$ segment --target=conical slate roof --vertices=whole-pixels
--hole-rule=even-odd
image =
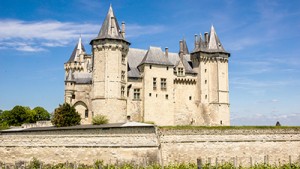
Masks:
[[[212,53],[217,52],[225,53],[229,54],[224,48],[220,40],[219,39],[217,34],[213,25],[212,24],[210,31],[207,42],[206,41],[202,39],[202,35],[200,33],[200,36],[198,40],[197,41],[198,45],[194,50],[193,52],[201,51],[206,52]]]
[[[189,54],[189,52],[186,41],[185,40],[184,38],[183,40],[183,53],[184,55]]]
[[[112,7],[113,6],[110,6],[106,17],[99,32],[98,36],[94,39],[92,40],[103,39],[118,39],[123,40],[127,42],[122,35],[117,19],[114,14]]]
[[[73,62],[77,61],[76,57],[77,57],[84,52],[85,52],[85,49],[82,43],[81,38],[82,37],[80,37],[78,42],[75,47],[68,61],[67,60],[67,64],[69,62]]]
[[[212,24],[209,36],[208,49],[209,50],[218,51],[225,52],[225,51],[219,39],[213,26]]]

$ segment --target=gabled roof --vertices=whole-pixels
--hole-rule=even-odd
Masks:
[[[149,64],[166,65],[173,65],[164,54],[160,47],[153,47],[151,45],[147,52],[142,61],[138,66],[138,67],[144,64]]]
[[[113,6],[110,6],[106,17],[99,32],[98,36],[94,39],[91,41],[99,39],[116,39],[123,40],[127,42],[122,35],[117,19],[114,14],[112,7]]]
[[[75,57],[79,57],[79,55],[83,53],[84,51],[85,53],[85,49],[82,43],[81,38],[81,36],[78,41],[78,42],[73,50],[73,51],[68,61],[67,60],[67,64],[69,62],[73,62],[77,61],[77,58]]]
[[[92,82],[92,73],[82,72],[75,72],[74,75],[74,80],[76,83],[77,84],[91,84]]]
[[[188,62],[185,58],[184,56],[182,59],[183,66],[184,64],[185,72],[187,73],[196,74],[196,73],[192,68]]]
[[[140,72],[139,71],[136,67],[131,67],[127,74],[129,76],[127,77],[136,78],[140,78],[141,76]]]

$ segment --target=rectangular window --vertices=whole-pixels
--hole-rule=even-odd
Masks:
[[[165,98],[168,99],[168,94],[167,95],[166,93]]]
[[[88,118],[88,110],[86,108],[85,113],[85,118]]]
[[[140,98],[140,89],[134,89],[134,100],[139,100]]]
[[[161,90],[166,90],[167,89],[166,78],[161,78]]]
[[[124,81],[125,79],[125,71],[121,71],[121,80]]]
[[[125,57],[127,56],[123,55],[122,56],[122,63],[125,64]]]
[[[125,91],[125,87],[123,86],[121,86],[121,97],[124,97]]]
[[[178,76],[183,76],[183,68],[178,68]]]
[[[156,78],[153,78],[153,90],[156,90],[157,86]]]

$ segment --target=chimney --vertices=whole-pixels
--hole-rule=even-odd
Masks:
[[[205,32],[204,35],[206,45],[208,42],[208,32]]]
[[[122,35],[125,40],[125,22],[123,20],[122,25],[122,26],[121,30],[122,28],[121,33]]]
[[[198,36],[199,35],[195,34],[195,49],[199,48],[198,41]]]
[[[165,56],[168,57],[168,47],[165,47]]]

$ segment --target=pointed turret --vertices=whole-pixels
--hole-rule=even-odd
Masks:
[[[123,23],[123,29],[121,30],[114,14],[112,6],[110,6],[107,14],[102,25],[97,37],[93,39],[90,43],[92,46],[93,66],[92,79],[93,83],[92,96],[92,102],[91,104],[94,109],[94,114],[96,115],[100,114],[104,115],[108,118],[111,123],[120,123],[126,122],[127,112],[127,69],[128,71],[127,55],[129,48],[130,43],[125,40],[125,26]]]
[[[189,52],[186,41],[183,37],[182,43],[183,41],[183,53],[184,55],[189,54]]]
[[[123,40],[127,42],[124,37],[123,34],[125,35],[125,29],[123,30],[120,29],[117,19],[114,14],[112,6],[110,5],[107,15],[104,21],[97,37],[91,41],[95,40],[104,39],[116,39]],[[123,26],[125,27],[125,25]]]
[[[208,46],[207,49],[210,50],[216,51],[225,52],[225,51],[218,37],[213,25],[212,24],[209,36]]]
[[[76,45],[68,61],[67,60],[67,64],[69,62],[74,62],[79,60],[79,58],[80,54],[85,53],[85,49],[82,43],[81,36],[80,37],[77,44]]]

